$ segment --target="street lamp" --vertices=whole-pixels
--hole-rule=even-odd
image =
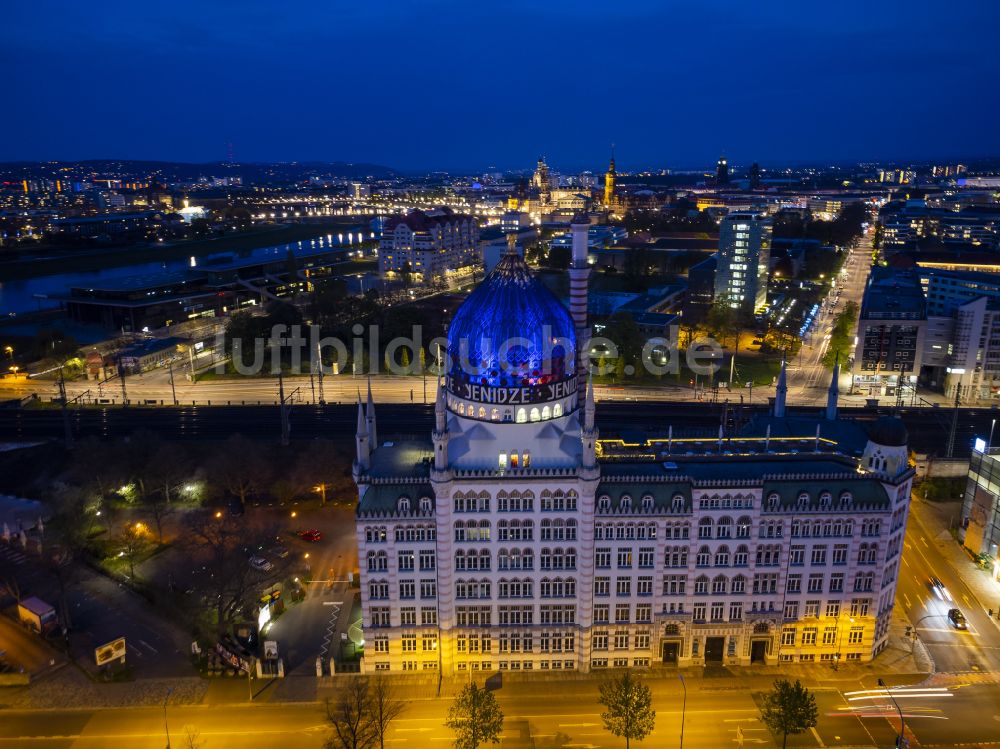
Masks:
[[[10,345],[8,345],[4,347],[4,351],[7,355],[10,360],[13,361],[13,354],[14,348]]]
[[[166,741],[166,749],[170,749],[171,745],[167,717],[167,706],[169,698],[173,691],[173,687],[167,689],[163,704],[164,722]]]
[[[905,737],[905,728],[903,715],[900,707],[882,678],[878,678],[878,685],[883,687],[895,706],[899,715],[900,721],[900,731],[897,737],[896,745],[898,749],[903,749],[908,743]]]
[[[686,689],[686,685],[682,674],[678,674],[683,690],[682,713],[682,719],[680,729],[680,749],[683,749],[684,730],[684,726],[686,711],[686,698],[687,694]]]

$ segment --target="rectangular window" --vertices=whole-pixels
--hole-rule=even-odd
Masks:
[[[421,607],[421,625],[427,626],[428,625],[437,625],[437,609],[432,607]]]
[[[636,607],[636,621],[640,623],[647,623],[652,621],[652,604],[638,604]]]
[[[619,549],[617,555],[617,564],[618,568],[632,568],[632,549]]]
[[[594,595],[604,597],[609,595],[609,587],[610,579],[607,577],[594,577]]]
[[[436,581],[432,579],[422,579],[420,582],[421,599],[432,599],[436,597]]]
[[[651,568],[654,566],[655,548],[639,548],[638,565],[641,568]]]
[[[629,623],[630,608],[629,604],[616,604],[615,611],[615,619],[616,623]]]
[[[435,570],[435,551],[421,551],[419,555],[420,568],[422,571]]]
[[[416,634],[403,634],[401,640],[403,652],[416,652]]]
[[[594,606],[593,614],[595,623],[608,623],[609,619],[609,606],[606,604],[599,604]]]
[[[400,551],[398,554],[398,567],[399,571],[413,571],[414,567],[414,553],[411,549],[410,551]]]
[[[797,574],[789,575],[786,589],[788,593],[797,593],[801,592],[801,575]]]
[[[416,609],[413,607],[402,607],[400,610],[400,622],[401,626],[416,625]]]
[[[849,632],[848,639],[849,644],[861,644],[863,640],[863,627],[851,627]]]
[[[411,599],[415,598],[415,583],[411,580],[404,580],[399,582],[399,595],[400,599]]]
[[[617,650],[621,650],[628,649],[628,632],[624,630],[619,630],[615,632],[614,641],[614,648]]]
[[[625,577],[618,577],[616,580],[616,594],[619,596],[629,596],[631,593],[631,578]]]
[[[595,567],[605,569],[611,567],[611,552],[610,548],[597,548],[595,551]]]
[[[651,596],[653,592],[653,578],[650,576],[640,576],[637,581],[637,586],[636,591],[638,596]]]
[[[796,632],[795,627],[787,626],[783,628],[781,638],[781,645],[786,646],[794,646]]]

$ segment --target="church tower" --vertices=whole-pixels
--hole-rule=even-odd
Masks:
[[[616,168],[614,154],[614,146],[612,145],[611,157],[608,170],[605,175],[604,186],[603,204],[605,208],[610,208],[614,202],[615,196]]]

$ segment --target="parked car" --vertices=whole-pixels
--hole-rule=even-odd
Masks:
[[[255,556],[250,558],[249,562],[251,567],[260,571],[268,572],[273,569],[273,565],[270,561],[263,557]]]
[[[312,542],[319,542],[322,538],[321,531],[314,529],[300,531],[298,535],[301,539]]]
[[[948,620],[955,629],[962,630],[968,630],[967,621],[963,613],[958,608],[953,608],[948,611]]]

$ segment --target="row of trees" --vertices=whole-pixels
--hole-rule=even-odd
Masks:
[[[856,302],[851,301],[846,303],[845,307],[836,317],[831,329],[829,346],[823,358],[823,365],[832,368],[837,360],[845,364],[853,352],[853,331],[858,314],[858,306]]]
[[[371,679],[354,679],[337,702],[327,702],[327,717],[332,729],[327,749],[383,749],[390,724],[404,712],[405,704],[382,676]],[[622,675],[602,681],[599,686],[599,702],[604,709],[601,715],[605,728],[614,736],[625,739],[626,749],[630,749],[631,740],[641,741],[651,734],[655,726],[656,713],[652,706],[651,688],[627,670]],[[499,743],[503,728],[504,716],[494,692],[471,682],[463,688],[449,709],[445,725],[455,733],[454,749],[476,749],[487,743]],[[772,690],[763,696],[760,719],[773,733],[782,737],[782,749],[787,745],[787,736],[798,734],[816,725],[818,712],[814,695],[797,680],[793,683],[781,678],[775,681]]]

